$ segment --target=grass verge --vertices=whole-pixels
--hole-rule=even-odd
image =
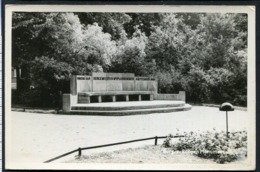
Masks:
[[[193,152],[189,151],[180,152],[178,151],[174,151],[171,149],[160,146],[148,145],[150,146],[145,146],[136,148],[132,148],[124,149],[117,151],[101,153],[92,154],[88,155],[82,155],[80,158],[76,157],[77,158],[70,160],[64,162],[68,163],[160,163],[182,163],[205,164],[216,164],[214,161],[201,158],[194,155],[193,156]]]

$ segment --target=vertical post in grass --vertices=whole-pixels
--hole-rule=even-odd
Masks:
[[[219,110],[222,111],[226,111],[226,132],[227,138],[229,138],[228,131],[228,111],[234,111],[234,108],[232,104],[225,102],[227,103],[223,103],[220,107]]]
[[[78,148],[78,157],[81,157],[82,153],[82,152],[81,148]]]
[[[228,111],[226,111],[226,129],[227,139],[229,137],[228,134]]]
[[[155,145],[157,145],[157,139],[158,139],[156,135],[155,137]]]

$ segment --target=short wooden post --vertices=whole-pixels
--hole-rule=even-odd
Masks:
[[[129,95],[126,95],[126,101],[129,101]]]
[[[157,142],[158,138],[159,137],[155,136],[155,145],[157,145]]]
[[[138,95],[138,100],[141,101],[142,100],[141,95]]]
[[[78,157],[81,157],[82,153],[82,152],[81,148],[78,148]]]

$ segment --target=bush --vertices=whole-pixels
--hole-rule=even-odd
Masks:
[[[159,93],[171,93],[173,91],[172,84],[172,78],[170,73],[168,72],[157,72],[156,76],[158,79],[158,83]]]
[[[233,132],[229,133],[229,138],[227,138],[225,132],[217,132],[215,131],[211,132],[207,131],[202,133],[196,133],[192,132],[188,133],[184,132],[184,137],[179,139],[176,143],[172,144],[171,142],[171,138],[167,137],[163,145],[165,147],[171,147],[175,151],[183,151],[188,150],[193,151],[196,156],[208,159],[212,159],[218,163],[224,163],[233,161],[241,157],[247,157],[247,135],[246,131],[237,132]]]
[[[190,101],[198,103],[199,102],[206,102],[210,99],[211,93],[208,82],[207,81],[209,80],[210,76],[201,68],[194,66],[193,66],[186,77],[187,86],[186,86],[185,90],[187,93],[187,100]]]
[[[173,137],[170,133],[164,141],[162,145],[164,147],[168,148],[172,146],[171,138]]]
[[[61,93],[68,93],[69,91],[69,85],[70,79],[69,81],[70,76],[72,73],[74,68],[72,68],[70,64],[64,62],[60,62],[52,58],[42,57],[40,58],[36,58],[33,62],[32,71],[34,74],[31,78],[31,87],[33,87],[33,89],[29,89],[29,90],[25,92],[25,98],[30,98],[31,103],[28,105],[35,106],[58,107],[60,106]],[[37,104],[34,104],[34,100],[35,102]]]
[[[236,105],[247,106],[247,96],[245,95],[237,95],[235,99],[234,100],[234,104]]]
[[[186,87],[186,81],[183,75],[177,70],[172,66],[171,65],[171,69],[168,71],[159,71],[156,73],[156,77],[158,80],[159,93],[178,93],[178,91],[185,90],[184,88]]]
[[[17,104],[19,103],[19,99],[17,98],[19,98],[17,90],[12,89],[12,95],[11,93],[12,98],[11,99],[12,105]]]
[[[211,94],[210,96],[210,100],[216,103],[220,103],[226,101],[231,101],[235,98],[232,95],[232,91],[231,91],[233,88],[232,83],[231,81],[234,76],[234,74],[228,70],[223,68],[209,68],[211,69],[207,71],[208,79],[206,82],[208,83]]]

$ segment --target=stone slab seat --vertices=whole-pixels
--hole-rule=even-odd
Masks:
[[[83,96],[83,95],[88,96],[96,96],[109,95],[113,96],[111,95],[146,95],[150,94],[151,95],[155,92],[151,91],[107,91],[105,92],[79,92],[78,95]]]
[[[116,102],[116,96],[125,96],[125,101],[129,101],[129,96],[133,95],[137,95],[138,97],[138,101],[142,101],[142,95],[146,95],[149,96],[149,100],[153,100],[153,92],[151,91],[107,91],[105,92],[79,92],[78,95],[78,103],[84,104],[85,103],[89,103],[91,102],[90,98],[94,96],[97,96],[98,98],[98,102],[102,103],[102,97],[105,96],[111,96],[112,98],[112,102]]]

